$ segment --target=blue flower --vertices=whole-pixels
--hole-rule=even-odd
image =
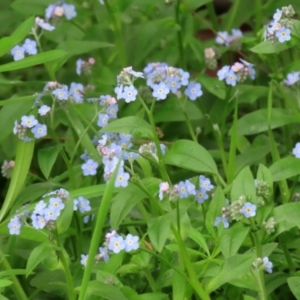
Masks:
[[[256,214],[256,209],[257,209],[256,205],[249,202],[246,202],[243,207],[242,206],[241,213],[247,218],[254,217]]]
[[[76,62],[76,73],[79,75],[81,75],[82,70],[83,60],[82,59],[78,59]]]
[[[50,113],[51,108],[50,107],[46,105],[42,105],[38,110],[39,115],[43,116],[46,115],[49,111]]]
[[[13,48],[12,48],[10,52],[13,56],[14,61],[17,61],[23,59],[25,55],[25,51],[24,48],[19,46],[20,45],[18,45]]]
[[[108,248],[110,250],[114,252],[114,253],[118,253],[125,248],[125,244],[124,240],[122,236],[114,236],[109,239]]]
[[[123,155],[123,159],[126,160],[131,161],[131,162],[135,160],[140,157],[139,153],[131,152],[125,152]]]
[[[40,201],[35,205],[35,210],[34,208],[33,214],[38,214],[42,215],[43,214],[43,210],[46,208],[47,204],[42,200]]]
[[[273,16],[273,18],[275,21],[279,21],[281,18],[282,14],[282,10],[278,9],[277,9]]]
[[[179,77],[173,77],[169,80],[168,84],[168,88],[171,90],[172,93],[176,93],[179,88],[180,90],[181,85],[181,81]]]
[[[230,69],[230,66],[225,66],[217,72],[218,79],[220,80],[224,80],[226,77]]]
[[[87,265],[88,255],[82,254],[81,255],[81,261],[80,261],[83,266],[86,266]]]
[[[106,110],[106,112],[109,116],[111,118],[116,118],[117,116],[118,109],[118,105],[116,104],[112,104],[108,106]]]
[[[188,189],[185,182],[181,181],[182,182],[179,182],[177,186],[177,190],[179,195],[179,198],[187,198],[189,195]]]
[[[225,78],[227,84],[230,85],[235,86],[237,81],[237,77],[235,73],[231,70],[227,73],[226,78],[226,80]]]
[[[84,89],[82,84],[78,83],[76,83],[72,82],[70,86],[69,93],[74,99],[76,103],[83,103],[83,99]]]
[[[46,221],[50,221],[51,220],[53,221],[57,219],[60,214],[60,210],[57,209],[53,207],[48,207],[44,209],[44,217]]]
[[[193,82],[189,83],[184,93],[190,100],[196,100],[196,98],[200,97],[203,93],[201,89],[201,85],[198,83],[191,83]]]
[[[63,203],[61,198],[57,197],[51,197],[49,200],[49,207],[52,207],[57,210],[61,211],[65,206],[65,204]]]
[[[100,247],[99,250],[99,257],[102,258],[106,263],[109,259],[109,257],[107,249],[103,247]]]
[[[153,90],[152,95],[158,100],[162,100],[166,99],[167,96],[170,91],[168,87],[167,87],[165,83],[162,82],[158,84],[153,84]]]
[[[8,226],[10,234],[15,235],[19,235],[20,233],[20,231],[22,224],[20,220],[19,216],[14,216],[16,217],[13,217],[10,221],[7,226]]]
[[[194,195],[196,194],[195,185],[188,180],[186,180],[185,183],[185,185],[189,194],[190,195]]]
[[[101,114],[101,112],[98,117],[98,120],[97,125],[102,128],[106,126],[107,126],[109,119],[109,115],[105,114]]]
[[[97,171],[98,165],[98,163],[92,159],[88,159],[81,167],[84,176],[93,175],[95,175]]]
[[[205,177],[206,176],[200,175],[199,178],[199,184],[200,188],[206,190],[204,191],[209,191],[213,189],[214,187],[211,183],[210,179]]]
[[[51,4],[46,8],[45,13],[45,17],[46,19],[50,19],[51,18],[54,11],[56,7],[56,5]]]
[[[188,85],[189,81],[190,74],[187,72],[179,68],[177,69],[180,73],[181,77],[181,85],[186,86]]]
[[[296,144],[292,151],[296,158],[300,158],[300,143],[296,143]]]
[[[129,86],[125,86],[123,91],[122,98],[125,99],[125,102],[128,103],[136,100],[137,92],[137,90],[133,87],[135,86],[131,85]]]
[[[118,85],[120,86],[115,87],[114,92],[116,93],[117,97],[118,101],[119,100],[123,98],[123,85]]]
[[[130,234],[128,234],[125,239],[125,251],[128,252],[129,252],[133,250],[137,250],[139,247],[139,238],[138,236],[134,236]]]
[[[44,124],[38,124],[32,128],[31,131],[33,133],[34,137],[38,139],[39,138],[43,137],[47,135],[47,126]]]
[[[55,27],[48,23],[47,23],[42,19],[38,17],[36,17],[35,21],[38,26],[47,31],[52,31],[56,28]]]
[[[22,116],[21,119],[21,125],[27,128],[31,128],[38,124],[38,122],[33,115],[29,115],[31,116]]]
[[[65,85],[64,85],[60,88],[58,88],[52,91],[52,94],[59,100],[68,100],[69,96],[68,91],[68,87]]]
[[[23,47],[23,48],[26,53],[30,55],[34,55],[37,54],[37,45],[36,41],[30,39],[26,39],[25,42],[22,47]]]
[[[270,262],[268,257],[264,257],[262,260],[263,262],[264,270],[269,273],[272,273],[273,264],[271,261]]]
[[[90,203],[91,202],[87,199],[81,196],[80,196],[76,199],[74,199],[74,210],[77,210],[78,207],[80,211],[82,213],[83,213],[91,210]],[[76,208],[75,207],[76,205]]]
[[[208,199],[209,196],[208,195],[205,189],[198,189],[200,190],[196,190],[196,196],[195,198],[197,202],[201,204],[205,202],[204,201]]]
[[[64,13],[64,14],[66,18],[67,19],[69,20],[75,17],[77,14],[75,10],[75,6],[71,4],[64,4],[62,5]]]
[[[128,186],[128,181],[130,177],[130,175],[122,170],[121,168],[118,173],[116,178],[115,187],[124,187]]]
[[[215,39],[216,43],[223,45],[224,43],[224,45],[228,45],[230,43],[230,39],[229,34],[225,31],[221,32],[218,32],[217,34],[216,41]]]
[[[300,72],[294,72],[287,74],[287,79],[285,81],[286,84],[290,86],[294,84],[300,80],[299,73]]]
[[[47,222],[44,216],[43,215],[39,215],[33,214],[31,215],[32,225],[32,226],[37,229],[42,229],[46,226]]]
[[[291,33],[290,29],[283,27],[281,28],[277,31],[276,32],[275,34],[278,39],[280,43],[282,43],[291,39],[290,33]]]
[[[228,228],[229,227],[229,223],[226,217],[224,216],[220,217],[216,217],[216,218],[214,222],[214,226],[218,227],[220,222],[222,222],[224,227],[224,228]]]

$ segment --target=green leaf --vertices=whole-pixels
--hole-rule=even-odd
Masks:
[[[249,166],[243,169],[238,175],[233,182],[231,192],[231,200],[232,202],[238,200],[239,197],[243,195],[247,197],[248,196],[252,197],[251,198],[250,202],[256,203],[256,189],[253,176],[250,170]]]
[[[93,51],[100,48],[112,47],[115,45],[106,42],[88,41],[77,41],[75,40],[73,41],[68,40],[61,43],[57,46],[57,49],[60,49],[65,51],[69,55],[77,55]]]
[[[115,299],[122,300],[127,300],[127,299],[124,295],[116,286],[110,285],[106,283],[97,280],[95,281],[91,281],[89,282],[87,292],[90,294],[99,296],[109,300],[117,300]]]
[[[191,11],[196,9],[208,3],[212,2],[212,0],[183,0],[183,2],[187,7]]]
[[[4,72],[17,70],[22,69],[49,62],[60,58],[66,55],[67,54],[65,51],[61,50],[53,50],[46,52],[37,54],[37,55],[27,57],[21,60],[5,64],[0,66],[0,72]]]
[[[23,96],[25,97],[13,98],[5,100],[0,100],[0,107],[12,104],[21,104],[27,102],[31,104],[32,105],[36,96]],[[23,112],[22,112],[23,114],[25,113]]]
[[[226,259],[235,255],[236,255],[239,249],[240,248],[249,232],[249,227],[244,227],[242,224],[238,223],[227,229],[222,231],[222,233],[220,237],[220,248],[223,254]]]
[[[148,234],[151,242],[154,248],[159,252],[161,252],[166,242],[166,241],[169,237],[171,232],[171,227],[170,229],[171,223],[171,218],[169,214],[164,215],[159,217],[153,218],[148,222]]]
[[[278,234],[288,230],[296,226],[300,229],[300,217],[299,219],[300,211],[300,202],[296,202],[298,203],[290,203],[284,204],[279,206],[274,209],[274,217],[277,224],[277,229],[276,233]]]
[[[282,180],[299,175],[300,173],[300,159],[295,157],[287,157],[277,161],[270,167],[270,171],[272,175],[273,181],[278,181]]]
[[[16,45],[24,40],[25,38],[29,33],[34,24],[34,17],[30,17],[21,24],[11,35],[11,36],[0,39],[0,57],[7,53],[10,50]]]
[[[142,294],[139,299],[142,300],[165,300],[169,299],[169,298],[167,294],[159,293],[148,293],[146,294]]]
[[[36,266],[44,260],[50,255],[52,255],[53,250],[53,246],[51,245],[49,241],[46,241],[35,248],[34,248],[32,252],[31,252],[27,262],[26,268],[26,272],[27,276],[29,276]]]
[[[172,144],[171,148],[169,149],[164,157],[165,164],[173,165],[181,168],[186,169],[200,173],[205,173],[218,174],[217,167],[213,159],[207,150],[200,145],[192,141],[188,140],[178,140]]]
[[[38,160],[39,166],[42,172],[46,179],[48,179],[53,166],[61,149],[61,145],[57,145],[55,146],[54,146],[47,148],[40,149],[38,152]]]
[[[236,255],[225,260],[224,264],[219,273],[215,276],[208,282],[207,289],[206,289],[208,293],[210,293],[214,291],[224,284],[237,278],[249,272],[252,264],[255,259],[255,254],[245,254],[241,255]]]
[[[206,220],[208,224],[213,224],[217,216],[221,216],[222,212],[222,207],[224,207],[226,205],[224,192],[223,191],[221,187],[217,186],[216,191],[215,189],[214,195],[211,201],[210,202],[208,211],[206,216]],[[207,223],[206,226],[207,228]]]
[[[269,41],[264,41],[262,42],[250,49],[250,51],[257,53],[263,54],[267,54],[278,53],[288,49],[292,47],[297,43],[296,39],[292,38],[291,40],[283,43],[274,43],[274,44]]]
[[[208,256],[210,256],[210,252],[204,237],[203,236],[199,231],[191,227],[188,230],[188,236],[193,240],[205,251]]]
[[[12,283],[12,281],[5,279],[0,279],[0,288],[3,288],[11,285]]]
[[[65,232],[70,226],[72,220],[74,209],[73,201],[70,199],[68,199],[65,203],[65,207],[62,212],[58,218],[56,222],[57,224],[57,230],[59,234],[61,234]]]
[[[291,291],[297,300],[300,300],[300,277],[289,277],[287,280],[289,287]]]
[[[267,109],[262,109],[255,111],[246,115],[239,119],[237,124],[238,130],[238,135],[250,135],[260,133],[268,130],[268,126]],[[296,123],[300,122],[300,118],[288,110],[277,108],[272,108],[272,115],[270,123],[271,129],[278,128],[288,124]]]
[[[197,77],[200,82],[207,91],[212,94],[223,100],[225,99],[226,95],[226,90],[225,83],[219,79],[201,75]]]
[[[126,117],[113,121],[103,128],[100,132],[109,132],[126,133],[131,134],[137,137],[144,137],[148,138],[153,139],[153,135],[151,127],[148,123],[141,118],[140,118],[136,116],[129,116],[131,117]]]

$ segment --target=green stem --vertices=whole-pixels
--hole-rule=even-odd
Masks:
[[[183,41],[183,36],[182,34],[183,30],[182,25],[180,19],[180,8],[181,0],[177,0],[175,6],[175,16],[176,24],[177,24],[179,28],[177,31],[177,40],[178,44],[179,52],[181,63],[181,67],[184,69],[186,69],[186,64],[184,52]]]
[[[27,300],[28,298],[23,289],[19,281],[15,275],[10,275],[10,280],[11,280],[13,284],[11,287],[11,288],[16,296],[17,299],[20,300]],[[4,254],[0,253],[1,258],[0,259],[1,270],[2,269],[7,271],[11,271],[12,269],[7,259]]]
[[[280,245],[282,249],[286,259],[287,263],[289,267],[290,272],[293,273],[295,272],[295,267],[292,260],[290,253],[287,247],[286,241],[283,238],[282,233],[280,236],[279,234],[279,239]]]
[[[153,277],[151,273],[148,269],[144,268],[146,269],[143,269],[143,271],[146,277],[153,292],[157,292],[156,285],[156,284]]]
[[[263,23],[262,25],[262,0],[255,0],[255,29],[256,35],[262,27]]]
[[[121,159],[117,165],[108,183],[103,196],[98,213],[96,217],[95,225],[88,254],[87,264],[84,271],[83,277],[82,284],[80,289],[79,300],[82,300],[86,299],[86,296],[88,285],[92,271],[94,261],[100,241],[102,237],[104,225],[106,221],[110,206],[114,190],[114,186],[117,174],[120,165]]]
[[[198,143],[198,140],[196,135],[194,131],[191,123],[186,112],[183,111],[183,113],[185,117],[186,122],[188,129],[193,141],[197,143]]]
[[[57,231],[55,229],[55,234],[57,245],[60,249],[61,250],[57,251],[57,254],[61,262],[63,267],[67,285],[68,297],[69,300],[75,300],[76,298],[75,293],[75,289],[72,275],[67,261],[65,255],[63,246],[61,244],[59,236]]]
[[[127,66],[127,62],[126,53],[123,40],[120,22],[112,8],[110,3],[108,0],[104,0],[105,5],[108,12],[110,16],[114,30],[115,40],[118,51],[120,66],[123,68]]]

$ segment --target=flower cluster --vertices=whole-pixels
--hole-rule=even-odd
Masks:
[[[297,83],[300,79],[299,72],[292,72],[288,74],[287,75],[287,76],[285,80],[284,81],[285,84],[289,86],[291,86]]]
[[[201,204],[210,197],[208,193],[215,187],[211,183],[210,179],[200,174],[199,179],[199,189],[189,180],[182,181],[172,187],[170,186],[168,182],[164,182],[160,183],[159,188],[159,200],[163,200],[165,194],[169,196],[169,200],[172,201],[179,199],[186,198],[193,196],[197,202]]]
[[[81,196],[77,197],[79,198],[74,199],[74,203],[73,201],[74,207],[74,211],[78,210],[82,213],[87,212],[91,210],[90,201],[87,199]]]
[[[43,137],[47,135],[47,126],[44,124],[40,124],[34,115],[25,116],[27,115],[21,117],[21,121],[20,122],[16,121],[14,126],[13,133],[17,135],[18,135],[19,139],[24,140],[22,141],[28,142],[32,141],[34,138],[38,139]]]
[[[22,46],[18,45],[13,48],[12,48],[10,52],[13,57],[14,61],[17,61],[23,59],[25,56],[25,54],[32,55],[38,54],[37,53],[37,45],[36,41],[32,40],[27,38],[23,44]]]
[[[229,202],[227,199],[227,204],[226,206],[222,208],[222,216],[215,219],[214,226],[218,227],[219,223],[222,222],[224,226],[224,228],[228,228],[229,227],[229,223],[234,220],[237,221],[241,220],[243,217],[248,218],[254,217],[256,215],[256,211],[257,207],[256,205],[250,202],[246,201],[246,197],[244,196],[240,196],[237,200],[229,204]]]
[[[273,14],[273,19],[266,28],[264,35],[264,39],[270,41],[271,43],[275,43],[279,42],[282,43],[291,39],[291,32],[290,28],[292,27],[292,23],[291,19],[295,12],[292,6],[290,5],[286,7],[282,7],[282,9],[277,9],[274,15]]]
[[[275,232],[275,227],[277,223],[276,222],[274,218],[275,217],[272,217],[270,218],[266,221],[263,222],[263,225],[268,235],[269,234],[273,234],[271,233]]]
[[[76,62],[76,73],[77,75],[81,75],[83,71],[84,74],[90,74],[91,70],[91,66],[95,64],[95,59],[91,57],[91,58],[88,59],[88,61],[85,61],[81,59],[78,59]]]
[[[11,161],[4,160],[4,161],[1,167],[1,172],[2,176],[8,179],[11,178],[13,167],[14,169],[15,161],[11,160]]]
[[[16,235],[20,234],[20,230],[23,224],[28,224],[30,219],[32,226],[36,229],[42,229],[46,227],[50,229],[54,228],[56,218],[58,218],[65,206],[65,201],[69,200],[69,192],[64,189],[59,189],[43,196],[41,200],[36,204],[32,212],[25,210],[22,214],[18,214],[13,217],[8,224],[9,231],[11,235]],[[45,203],[44,199],[46,198],[50,198]]]
[[[99,249],[99,254],[96,255],[95,260],[98,261],[102,259],[103,261],[107,262],[109,259],[109,254],[112,252],[116,254],[121,252],[123,250],[127,251],[125,252],[130,252],[138,249],[139,247],[139,237],[137,236],[133,236],[132,234],[128,234],[125,238],[117,233],[116,231],[112,231],[112,232],[107,233],[105,237],[106,238],[102,248],[101,246]],[[81,264],[86,267],[88,256],[88,255],[82,254],[81,257]]]
[[[256,192],[257,196],[261,198],[263,198],[259,201],[262,202],[262,206],[264,203],[264,199],[268,199],[270,197],[271,193],[271,189],[270,185],[266,182],[261,180],[255,180]]]
[[[158,161],[157,149],[155,143],[151,142],[150,143],[144,144],[140,146],[139,150],[138,150],[140,154],[146,157],[150,158],[154,158],[157,163]],[[160,144],[160,148],[163,156],[166,152],[166,147],[164,144]]]
[[[262,258],[257,258],[253,265],[257,270],[261,270],[262,269],[269,273],[272,273],[273,264],[269,259],[268,257],[264,257]]]
[[[194,101],[203,94],[200,83],[190,82],[189,81],[190,74],[179,68],[171,67],[164,63],[158,63],[149,63],[144,69],[147,85],[153,90],[152,95],[157,100],[164,100],[170,92],[177,94],[182,86],[186,86],[184,93],[190,100]]]
[[[293,148],[292,152],[295,156],[296,158],[300,158],[300,143],[296,143],[295,147]]]
[[[229,33],[225,31],[219,32],[218,33],[217,32],[216,43],[227,46],[232,46],[235,48],[239,48],[240,46],[240,44],[236,42],[243,37],[243,33],[238,29],[232,29],[231,32],[233,34],[229,34]]]
[[[217,60],[220,58],[221,54],[216,47],[209,47],[211,48],[206,48],[204,49],[205,63],[207,67],[207,68],[212,69],[216,69],[217,65]]]
[[[217,74],[220,81],[224,80],[225,78],[226,83],[229,85],[235,86],[237,82],[242,82],[248,77],[253,80],[255,77],[255,73],[256,73],[253,67],[253,64],[249,63],[242,59],[239,60],[242,62],[236,62],[234,65],[230,66],[227,65],[220,69]]]

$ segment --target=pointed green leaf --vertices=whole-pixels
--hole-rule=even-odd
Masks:
[[[287,280],[289,287],[293,294],[297,300],[300,300],[300,277],[289,277]]]
[[[58,154],[61,149],[61,145],[57,145],[55,146],[54,146],[47,148],[40,149],[38,152],[38,158],[39,166],[42,172],[46,179],[48,179],[53,166],[57,158]]]
[[[282,180],[296,176],[300,174],[300,159],[295,157],[287,157],[277,161],[270,167],[270,171],[272,175],[273,181],[278,181]]]

